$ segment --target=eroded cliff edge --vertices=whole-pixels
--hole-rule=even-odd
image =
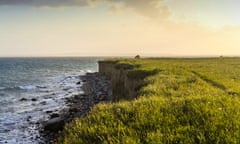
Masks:
[[[99,61],[99,74],[104,76],[111,81],[112,87],[112,100],[113,102],[121,100],[131,100],[137,97],[139,91],[141,87],[145,85],[144,78],[149,75],[151,75],[156,72],[154,71],[146,71],[139,69],[140,65],[134,62],[132,63],[119,63],[119,61],[112,60],[108,61],[109,60],[102,60],[104,61]]]

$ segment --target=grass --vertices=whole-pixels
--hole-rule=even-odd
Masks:
[[[240,144],[240,101],[239,97],[240,91],[240,58],[206,58],[204,59],[123,59],[114,60],[118,67],[122,65],[133,68],[129,72],[128,76],[133,79],[139,78],[143,78],[147,84],[139,90],[138,98],[132,101],[121,101],[116,103],[106,104],[99,104],[93,108],[86,117],[80,118],[66,126],[62,136],[59,138],[58,143],[71,144],[148,144]]]

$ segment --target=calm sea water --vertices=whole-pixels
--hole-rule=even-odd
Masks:
[[[80,81],[79,76],[83,75],[87,72],[92,72],[97,71],[97,61],[101,58],[0,58],[0,144],[5,143],[15,144],[17,143],[26,144],[39,143],[41,140],[37,127],[36,122],[48,119],[47,111],[58,111],[64,108],[64,98],[72,96],[72,95],[82,93],[80,85],[75,84]]]

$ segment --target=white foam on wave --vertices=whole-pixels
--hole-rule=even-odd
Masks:
[[[28,86],[18,86],[19,89],[24,90],[32,90],[37,88],[37,86],[30,85]]]
[[[0,115],[0,124],[1,128],[0,135],[0,144],[4,143],[11,144],[37,144],[38,142],[31,139],[31,136],[28,135],[39,135],[38,132],[39,131],[31,131],[30,125],[27,126],[26,124],[28,123],[24,122],[24,119],[26,119],[27,115],[23,115],[10,113],[3,113],[1,114]]]
[[[17,100],[15,105],[9,105],[7,109],[12,108],[14,111],[5,115],[0,115],[0,127],[3,133],[0,132],[0,144],[6,142],[10,144],[21,143],[25,144],[32,143],[37,143],[41,141],[41,138],[37,138],[36,140],[30,139],[30,137],[37,137],[39,134],[38,128],[31,130],[31,126],[35,126],[35,123],[41,121],[46,121],[49,117],[46,111],[50,111],[58,113],[62,109],[66,107],[66,105],[64,105],[66,97],[70,97],[77,94],[82,93],[81,86],[82,86],[80,76],[87,73],[81,71],[81,72],[66,73],[61,75],[58,75],[46,78],[45,83],[35,83],[18,86],[13,87],[4,89],[9,90],[19,90],[19,96]],[[25,101],[19,101],[19,97],[28,99]],[[32,101],[32,99],[36,99],[36,101]],[[30,121],[30,123],[27,122]]]
[[[3,107],[0,107],[0,144],[3,143],[14,144],[18,143],[25,144],[34,144],[41,143],[42,139],[39,133],[38,124],[36,123],[48,120],[50,113],[59,113],[62,109],[68,107],[65,104],[67,97],[71,97],[78,94],[83,93],[81,87],[83,83],[80,77],[87,73],[96,72],[93,70],[85,70],[85,69],[93,66],[87,64],[79,67],[77,65],[70,69],[66,68],[60,69],[54,65],[50,68],[43,65],[40,70],[31,72],[25,71],[28,73],[22,73],[28,76],[21,79],[13,79],[13,77],[8,77],[14,80],[6,83],[8,85],[3,85],[4,83],[0,86],[0,105]]]
[[[4,87],[0,87],[0,91],[1,90],[7,89]]]
[[[93,73],[95,71],[89,70],[84,70],[85,73]]]

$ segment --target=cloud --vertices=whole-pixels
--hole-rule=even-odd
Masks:
[[[109,10],[114,12],[125,11],[130,11],[135,12],[142,15],[157,19],[161,18],[161,19],[169,17],[170,13],[168,9],[169,8],[165,6],[161,6],[160,4],[162,0],[109,0],[107,1],[111,3],[111,5],[109,8]]]
[[[153,18],[159,19],[160,18],[167,18],[170,14],[167,7],[163,6],[160,6],[160,2],[164,0],[0,0],[0,6],[2,5],[15,6],[23,6],[44,7],[72,7],[70,6],[79,7],[95,7],[101,5],[101,4],[105,4],[109,6],[109,10],[115,12],[132,12]]]
[[[29,6],[42,7],[49,6],[47,7],[52,7],[69,6],[88,6],[96,2],[94,1],[99,1],[97,0],[1,0],[0,3],[0,5],[17,6]]]

